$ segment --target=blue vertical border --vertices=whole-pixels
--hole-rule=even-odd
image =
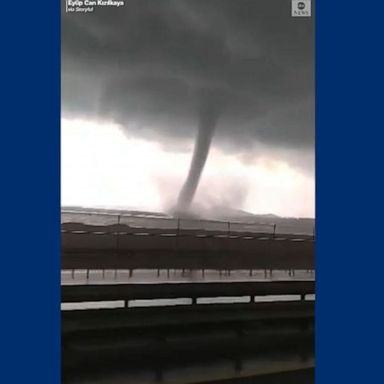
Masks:
[[[60,0],[18,1],[1,2],[2,20],[0,24],[1,46],[1,125],[1,180],[0,189],[1,277],[0,325],[1,333],[0,346],[2,353],[0,368],[0,383],[29,383],[50,384],[60,383],[60,184]]]
[[[329,0],[317,0],[316,5],[316,173],[317,259],[316,332],[316,384],[345,383],[384,383],[383,363],[384,327],[383,305],[384,297],[383,202],[384,198],[383,183],[384,176],[383,145],[383,96],[384,90],[383,77],[384,5],[383,1]]]

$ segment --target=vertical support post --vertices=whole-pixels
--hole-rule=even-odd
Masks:
[[[176,256],[179,256],[179,247],[180,225],[180,219],[178,216],[177,221],[176,237],[175,242],[175,252]],[[183,268],[182,275],[183,276],[184,274],[184,270]]]
[[[118,229],[116,233],[116,253],[119,254],[119,249],[120,233],[120,223],[121,217],[119,213],[117,222],[118,228]]]
[[[117,218],[117,224],[116,241],[116,255],[118,258],[120,251],[120,227],[121,215],[119,214]],[[117,278],[117,270],[115,269],[114,276],[115,281]]]
[[[273,238],[275,238],[276,234],[276,224],[274,224],[273,227]]]

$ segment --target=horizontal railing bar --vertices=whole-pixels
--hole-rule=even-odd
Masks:
[[[302,296],[315,293],[315,285],[314,281],[275,281],[273,282],[221,282],[199,283],[171,283],[141,284],[77,285],[70,285],[62,286],[62,302],[83,302],[102,301],[125,300],[156,299],[189,298],[197,299],[206,297],[245,296],[280,295],[298,295]]]

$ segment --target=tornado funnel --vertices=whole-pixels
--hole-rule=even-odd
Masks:
[[[201,107],[199,113],[199,120],[197,134],[191,163],[187,178],[179,194],[177,207],[179,212],[184,212],[188,211],[193,200],[195,194],[206,162],[218,117],[217,107],[216,109],[211,106],[206,105]]]

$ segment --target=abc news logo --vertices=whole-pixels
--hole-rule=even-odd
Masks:
[[[311,1],[309,0],[292,0],[292,16],[295,17],[310,17],[311,15]]]

